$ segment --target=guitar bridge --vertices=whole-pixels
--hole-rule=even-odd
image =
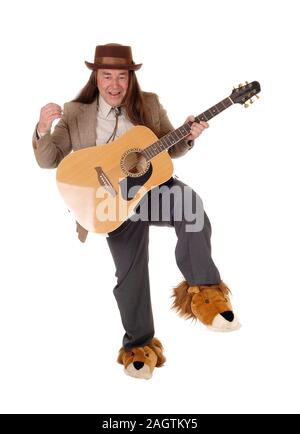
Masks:
[[[106,189],[114,198],[117,194],[113,186],[106,175],[101,167],[95,167],[95,169],[97,173],[98,180],[100,185]]]

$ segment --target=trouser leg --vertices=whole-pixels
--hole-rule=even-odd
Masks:
[[[140,218],[134,221],[128,220],[118,229],[109,235],[107,241],[115,263],[116,269],[117,284],[114,289],[114,293],[120,312],[123,325],[126,332],[123,339],[123,344],[126,350],[136,346],[143,346],[150,342],[154,334],[154,328],[151,304],[148,265],[148,249],[149,225],[168,226],[174,227],[178,238],[175,252],[176,262],[184,277],[190,286],[220,283],[220,275],[211,257],[211,226],[208,218],[203,209],[202,202],[198,195],[189,187],[177,179],[172,179],[165,185],[173,189],[170,195],[169,202],[161,195],[155,196],[154,189],[144,199],[143,204],[139,210]],[[195,226],[196,230],[192,230],[193,223],[192,218],[195,213]],[[184,200],[185,195],[190,196],[190,200]]]
[[[211,256],[211,249],[210,238],[211,228],[209,220],[205,212],[204,214],[204,225],[202,231],[192,232],[186,232],[184,222],[175,222],[175,228],[178,239],[175,251],[176,262],[184,277],[190,286],[200,285],[217,284],[221,281],[219,272],[214,263]]]
[[[164,185],[170,192],[169,203],[167,197],[167,190],[164,198],[164,192],[158,195],[151,191],[151,199],[148,204],[148,211],[150,215],[150,224],[157,225],[165,225],[174,227],[178,238],[175,252],[176,262],[184,277],[190,286],[212,284],[217,284],[221,281],[219,272],[212,259],[211,254],[211,227],[209,219],[204,211],[202,201],[195,191],[176,178],[173,178]],[[159,219],[155,211],[158,207],[160,210]]]
[[[149,226],[148,222],[127,220],[121,227],[109,235],[107,240],[116,268],[117,284],[114,289],[114,293],[120,312],[123,325],[126,332],[123,339],[123,344],[126,350],[136,346],[143,346],[150,342],[154,335],[154,327],[151,303],[148,267],[148,254]]]

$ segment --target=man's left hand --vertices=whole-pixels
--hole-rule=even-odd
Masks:
[[[208,128],[209,126],[209,124],[208,123],[204,121],[200,121],[200,123],[194,122],[195,119],[194,116],[190,116],[186,119],[185,123],[187,123],[189,121],[193,122],[191,126],[191,131],[189,135],[186,139],[189,140],[194,140],[200,136],[204,130]]]

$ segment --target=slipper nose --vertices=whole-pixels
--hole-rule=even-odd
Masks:
[[[232,322],[234,319],[234,315],[232,311],[226,311],[220,314],[224,317],[222,318],[225,318],[227,321]]]
[[[144,365],[144,363],[142,362],[137,361],[133,362],[133,364],[136,370],[140,370]]]

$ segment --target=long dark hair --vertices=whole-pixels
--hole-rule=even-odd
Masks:
[[[125,107],[127,115],[130,121],[134,124],[145,125],[153,130],[152,120],[151,117],[147,116],[147,112],[145,106],[143,95],[139,84],[136,75],[134,71],[129,71],[129,83],[126,95],[122,104]],[[97,71],[93,71],[90,76],[88,81],[73,101],[74,102],[78,102],[86,104],[91,104],[97,99],[99,92],[97,85]]]

